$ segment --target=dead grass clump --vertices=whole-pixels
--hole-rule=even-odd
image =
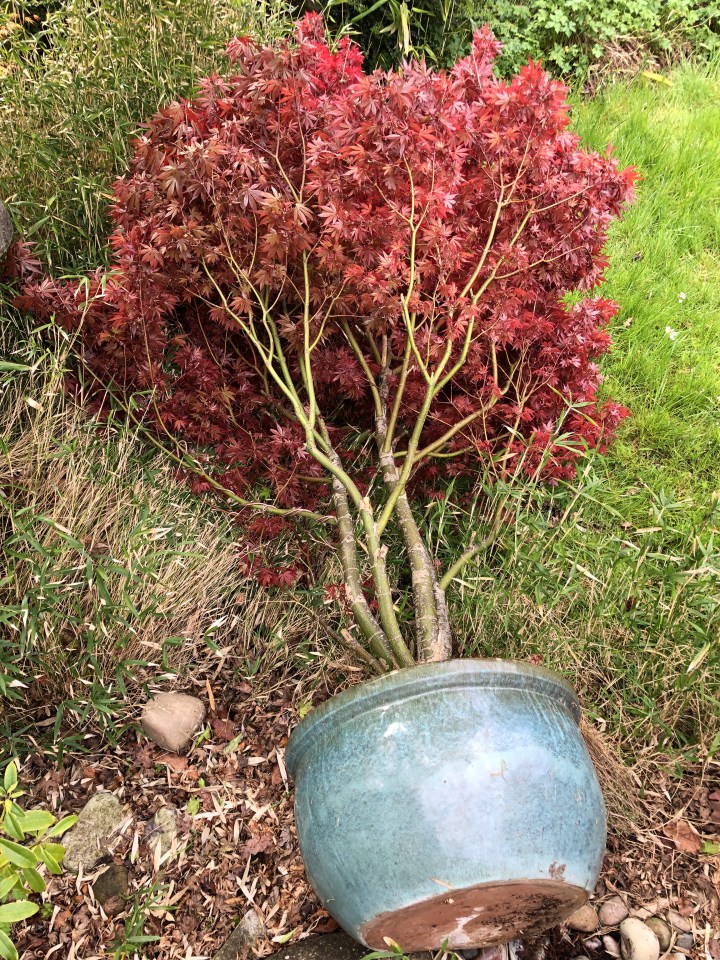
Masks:
[[[135,431],[118,422],[94,420],[63,392],[64,352],[57,343],[4,381],[1,404],[4,447],[0,465],[0,496],[4,510],[1,547],[5,572],[0,585],[0,612],[6,640],[0,655],[10,681],[9,693],[47,712],[69,697],[76,711],[108,706],[108,698],[129,696],[148,675],[171,677],[208,659],[220,667],[231,656],[245,673],[270,672],[299,643],[310,661],[322,655],[317,643],[318,625],[302,604],[264,594],[242,576],[232,518],[193,497],[174,477],[172,465],[153,455]]]

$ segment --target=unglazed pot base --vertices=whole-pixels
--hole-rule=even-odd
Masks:
[[[405,908],[383,914],[366,923],[360,932],[365,943],[374,949],[385,949],[387,944],[384,938],[389,937],[401,945],[405,952],[440,948],[446,941],[450,949],[487,946],[538,933],[558,924],[588,900],[586,889],[556,880],[518,880],[513,882],[482,884],[459,890],[451,890]]]

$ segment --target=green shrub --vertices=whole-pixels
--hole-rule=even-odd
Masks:
[[[664,56],[685,53],[708,54],[720,48],[720,3],[701,0],[526,0],[517,4],[514,0],[428,0],[415,6],[401,0],[330,0],[323,10],[335,32],[354,34],[371,63],[386,66],[404,56],[415,55],[443,65],[450,64],[467,49],[473,29],[487,23],[505,46],[496,64],[505,76],[513,73],[530,58],[540,59],[553,74],[573,80],[582,78],[593,65],[606,56],[611,46],[630,46],[648,54]]]
[[[542,59],[547,68],[557,75],[573,78],[580,76],[605,55],[610,44],[638,43],[654,54],[670,53],[683,48],[701,53],[717,49],[720,12],[720,5],[699,0],[527,0],[523,3],[515,3],[510,0],[469,0],[468,17],[476,25],[487,21],[505,46],[500,58],[501,69],[511,71],[529,58]]]

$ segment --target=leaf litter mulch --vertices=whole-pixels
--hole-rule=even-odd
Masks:
[[[281,951],[284,944],[336,930],[338,926],[320,906],[305,877],[293,820],[292,789],[284,763],[284,748],[298,717],[291,685],[277,685],[272,693],[256,692],[246,682],[213,689],[207,681],[202,689],[186,690],[203,696],[209,707],[207,728],[186,757],[171,755],[132,732],[114,749],[91,737],[98,746],[79,756],[66,756],[58,769],[39,750],[24,762],[21,775],[29,793],[27,806],[42,805],[57,814],[80,811],[95,791],[112,791],[122,803],[123,817],[106,861],[89,874],[50,879],[44,913],[15,931],[21,960],[94,960],[98,958],[154,960],[198,960],[212,957],[250,908],[257,911],[267,933],[247,955],[262,957]],[[635,824],[619,817],[611,828],[607,860],[596,893],[598,901],[618,893],[641,919],[657,913],[672,922],[676,934],[692,932],[694,947],[681,950],[675,942],[668,953],[705,960],[720,959],[720,762],[689,766],[678,775],[658,759],[644,774],[644,818]],[[596,960],[617,954],[617,929],[601,929],[595,934],[578,934],[564,930],[554,933],[545,960],[563,960],[580,955]],[[126,866],[129,874],[129,897],[105,911],[94,898],[93,881],[112,862]],[[168,850],[152,845],[147,824],[162,805],[177,809],[177,837]],[[329,689],[317,690],[316,700],[326,698]],[[604,762],[594,751],[595,764]]]

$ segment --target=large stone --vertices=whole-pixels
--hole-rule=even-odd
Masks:
[[[362,960],[370,951],[344,933],[335,933],[328,935],[310,938],[288,947],[283,948],[273,956],[270,960]],[[412,954],[410,960],[432,960],[433,955],[430,953]],[[219,953],[213,960],[236,960],[236,955],[221,956]]]
[[[253,910],[249,910],[236,927],[226,942],[214,956],[212,960],[238,960],[238,958],[245,957],[249,949],[253,947],[266,936],[266,929],[258,914]]]
[[[361,960],[372,951],[360,944],[343,932],[311,938],[281,949],[268,960]],[[547,944],[545,937],[526,943],[519,941],[484,948],[464,949],[456,951],[458,957],[462,960],[540,960],[545,956]],[[407,960],[434,960],[439,954],[428,952],[421,952],[407,955]],[[236,960],[236,954],[217,954],[212,960]]]
[[[141,725],[147,736],[165,749],[178,754],[184,751],[190,744],[205,717],[205,707],[199,699],[188,695],[177,693],[163,693],[150,700],[144,707],[141,719]]]
[[[658,960],[660,953],[660,946],[657,936],[644,922],[637,918],[628,918],[620,924],[621,948],[623,960]]]
[[[620,896],[614,896],[602,904],[599,913],[600,923],[604,926],[618,926],[622,921],[628,917],[628,909],[625,903]]]
[[[115,915],[124,909],[129,886],[129,878],[127,869],[121,864],[113,864],[101,874],[92,885],[93,894],[97,902],[101,904],[108,915]]]
[[[89,872],[108,855],[107,843],[119,827],[122,817],[122,808],[119,800],[114,794],[101,792],[93,795],[82,810],[74,827],[63,836],[62,844],[65,848],[64,865],[69,871],[77,874],[82,867],[83,872]]]
[[[12,241],[13,233],[13,222],[4,204],[0,200],[0,262],[8,249]]]

